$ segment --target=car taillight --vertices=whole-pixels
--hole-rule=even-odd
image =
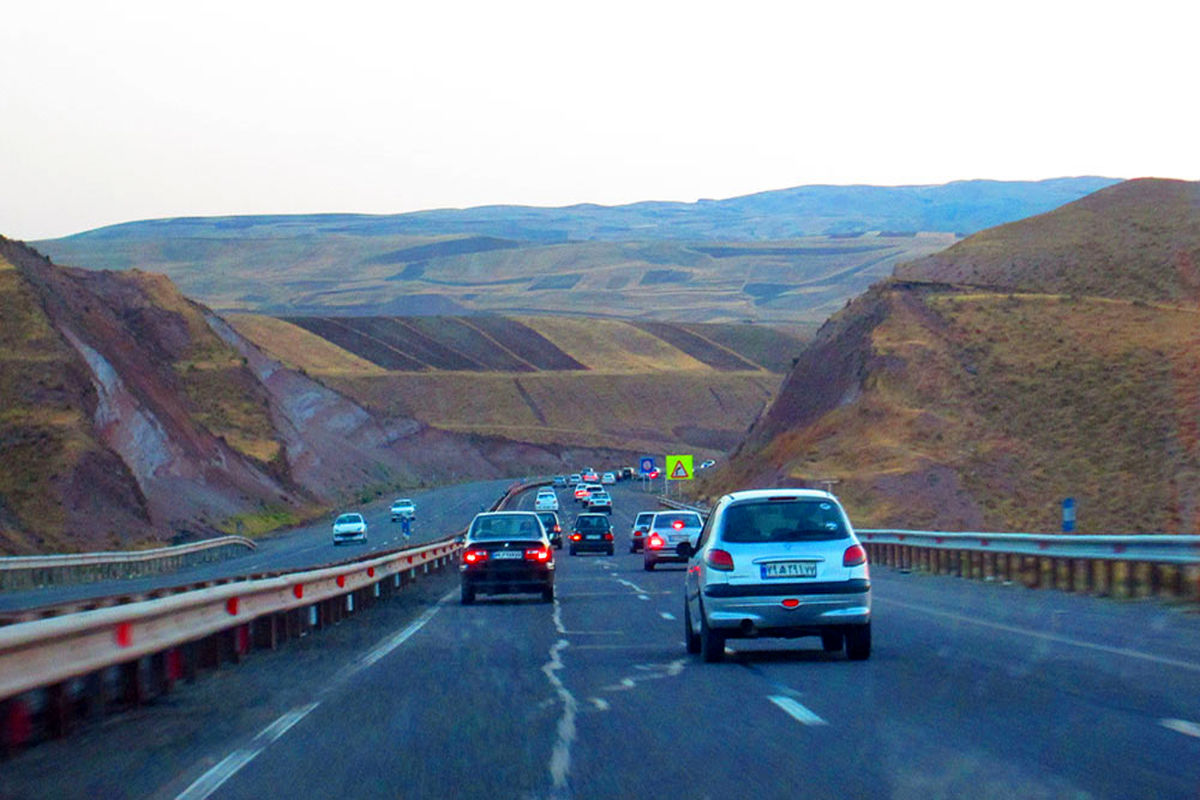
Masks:
[[[552,530],[556,533],[561,533],[561,525],[557,524],[555,524]]]
[[[843,559],[843,567],[850,567],[859,566],[867,563],[867,554],[864,548],[860,545],[854,545],[846,549]]]
[[[708,566],[714,569],[722,571],[731,571],[735,568],[732,556],[729,552],[719,549],[713,549],[706,552],[705,557],[705,561]]]
[[[684,523],[680,520],[676,520],[672,523],[672,527],[676,530],[680,530],[684,527]]]
[[[658,533],[653,533],[646,542],[646,546],[651,549],[659,549],[663,547],[664,541]]]
[[[525,560],[540,562],[545,562],[549,560],[551,554],[549,549],[540,547],[536,548],[530,548],[526,549],[524,554]]]
[[[612,541],[614,537],[612,533],[608,532],[604,534],[604,539],[607,541]]]
[[[581,534],[577,533],[574,533],[569,536],[570,540],[574,541],[578,541],[582,538]]]
[[[488,560],[488,551],[484,549],[471,549],[465,551],[463,555],[464,562],[468,564],[473,564],[482,562]]]

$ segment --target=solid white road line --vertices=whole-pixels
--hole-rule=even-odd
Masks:
[[[569,647],[569,640],[560,637],[550,649],[549,653],[550,659],[541,669],[551,683],[562,702],[563,710],[558,723],[556,740],[551,752],[549,768],[553,788],[557,794],[565,790],[570,767],[571,749],[576,733],[575,719],[578,709],[578,702],[557,673],[566,668],[561,656],[562,651]],[[559,600],[555,598],[553,618],[556,630],[562,636],[566,636],[566,629],[563,623]]]
[[[1200,738],[1200,724],[1176,719],[1161,719],[1160,724],[1169,729],[1193,737]]]
[[[809,726],[826,725],[826,721],[791,697],[783,695],[768,696],[768,699],[794,719],[802,724]]]
[[[955,621],[1023,635],[1038,639],[1146,661],[1196,672],[1200,672],[1200,664],[1152,654],[1127,648],[1109,646],[1067,637],[979,619],[951,612],[874,595],[873,600],[891,604]]]
[[[267,747],[319,706],[321,700],[287,712],[257,734],[249,747],[236,750],[205,773],[177,796],[175,800],[203,800],[208,797]],[[386,639],[355,663],[337,673],[319,696],[323,697],[338,689],[357,673],[370,666],[402,644],[428,622],[440,608],[452,599],[459,591],[455,590],[446,594],[431,608],[399,633]]]

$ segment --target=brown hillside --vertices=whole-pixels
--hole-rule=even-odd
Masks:
[[[1081,533],[1200,532],[1200,316],[1195,309],[1162,309],[1144,303],[1058,296],[970,292],[943,286],[894,284],[875,288],[826,325],[730,464],[697,487],[708,495],[746,485],[810,484],[831,478],[860,526],[971,530],[1055,531],[1062,497],[1079,499]]]
[[[1193,304],[1200,301],[1200,183],[1155,179],[1138,179],[1114,185],[1047,213],[977,233],[942,252],[896,267],[895,276],[904,279],[966,284],[1021,291],[1144,300],[1150,302]]]

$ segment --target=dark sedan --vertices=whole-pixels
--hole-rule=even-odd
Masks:
[[[552,546],[542,523],[533,512],[487,512],[476,515],[465,537],[460,563],[461,601],[465,606],[474,603],[477,594],[540,593],[543,601],[552,602],[555,596],[554,584],[555,566]]]

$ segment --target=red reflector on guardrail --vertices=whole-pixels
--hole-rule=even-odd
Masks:
[[[345,584],[345,575],[340,575],[336,577],[336,583],[339,588],[344,588]]]
[[[130,622],[124,622],[117,625],[115,633],[116,642],[119,647],[126,648],[132,645],[132,627]]]
[[[239,610],[239,599],[236,597],[226,599],[226,611],[231,615],[236,615]]]
[[[374,577],[375,575],[375,568],[370,566],[367,570],[368,577]]]
[[[303,595],[303,584],[297,584],[293,586],[292,592],[294,596],[298,599],[302,599]]]

